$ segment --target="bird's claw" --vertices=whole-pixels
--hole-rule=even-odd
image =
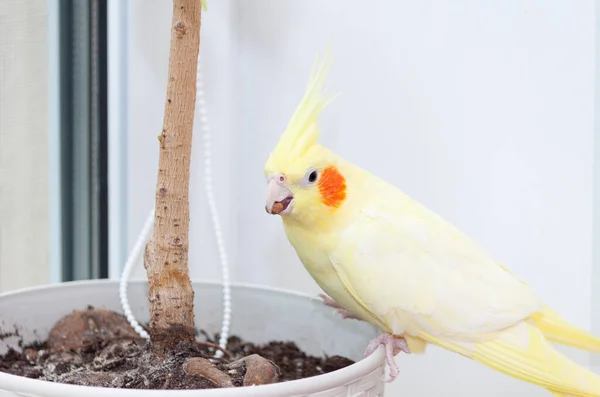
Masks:
[[[341,305],[331,298],[324,294],[319,294],[319,296],[322,300],[325,305],[333,308],[337,310],[335,311],[343,317],[341,318],[348,319],[355,319],[360,320],[358,317],[347,310]]]
[[[385,381],[388,383],[393,382],[397,377],[399,373],[398,367],[394,359],[394,356],[401,352],[410,353],[406,340],[402,338],[396,338],[389,334],[383,334],[369,342],[364,353],[365,357],[370,355],[382,344],[385,348],[385,352],[386,362],[390,369],[390,378]]]
[[[403,352],[410,354],[407,342],[404,338],[397,338],[389,334],[381,334],[380,336],[370,341],[364,353],[365,357],[370,355],[382,344],[385,348],[385,352],[386,362],[390,369],[390,378],[385,381],[388,383],[394,381],[400,372],[394,358],[398,353]],[[348,311],[341,305],[337,302],[324,294],[319,294],[319,296],[325,305],[333,308],[344,318],[356,319],[360,320],[357,316]]]

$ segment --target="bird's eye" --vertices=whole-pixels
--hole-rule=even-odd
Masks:
[[[315,168],[312,168],[308,170],[304,176],[300,182],[299,180],[299,185],[304,187],[308,187],[314,184],[318,180],[319,176],[319,170]]]

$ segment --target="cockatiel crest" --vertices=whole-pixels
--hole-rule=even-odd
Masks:
[[[305,93],[280,139],[265,165],[265,174],[269,183],[269,198],[266,205],[267,212],[291,216],[293,208],[298,208],[294,215],[286,218],[290,221],[301,221],[306,225],[319,219],[326,214],[336,211],[346,199],[346,182],[338,167],[338,158],[318,143],[319,133],[318,119],[322,111],[335,97],[326,95],[323,84],[330,67],[329,47],[321,64],[316,61]]]
[[[331,97],[327,97],[322,89],[324,81],[330,68],[329,47],[322,63],[318,68],[318,59],[316,60],[310,77],[308,86],[302,99],[297,107],[288,124],[277,145],[266,163],[265,168],[267,174],[272,171],[290,166],[293,161],[303,155],[312,147],[317,144],[320,132],[318,125],[318,120],[322,110],[334,99]]]

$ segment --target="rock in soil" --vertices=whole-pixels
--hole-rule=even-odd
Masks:
[[[244,370],[245,374],[243,380],[243,386],[250,386],[277,383],[281,375],[280,370],[275,363],[262,357],[257,354],[253,354],[240,359],[225,365],[225,366],[229,371]]]
[[[129,339],[134,340],[140,338],[127,321],[125,317],[117,313],[103,309],[95,309],[90,307],[86,310],[75,311],[59,320],[50,331],[47,341],[48,348],[55,350],[70,350],[80,348],[94,343],[101,340],[107,341],[114,339]]]
[[[298,348],[293,342],[273,341],[263,345],[255,345],[236,336],[229,337],[228,351],[221,359],[211,363],[216,350],[214,345],[218,339],[218,334],[211,337],[202,331],[206,340],[195,343],[183,342],[169,355],[161,360],[157,360],[146,341],[137,336],[121,314],[100,309],[89,308],[83,311],[77,311],[58,321],[45,342],[23,346],[22,352],[13,350],[0,357],[0,371],[30,378],[62,383],[105,387],[139,389],[202,389],[282,382],[310,377],[340,369],[355,363],[341,356],[321,357],[309,356]]]

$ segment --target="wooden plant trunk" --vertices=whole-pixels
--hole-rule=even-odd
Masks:
[[[144,263],[149,283],[150,323],[150,333],[153,349],[158,355],[174,348],[181,340],[193,340],[195,336],[193,306],[194,294],[188,272],[189,194],[189,179],[194,113],[196,96],[196,73],[200,42],[201,0],[173,0],[173,11],[167,91],[162,132],[159,136],[160,146],[158,175],[156,188],[154,229],[144,252]]]

